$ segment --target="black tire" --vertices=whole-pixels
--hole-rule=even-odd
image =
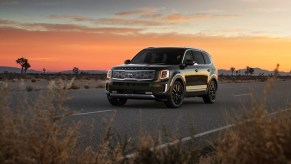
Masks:
[[[216,99],[217,84],[213,79],[209,84],[207,94],[204,96],[203,97],[204,103],[210,104],[214,103]]]
[[[108,95],[107,98],[108,96],[108,100],[111,105],[116,106],[120,106],[124,105],[127,101],[127,99],[125,98],[115,98]]]
[[[176,108],[180,107],[183,103],[184,97],[184,87],[182,83],[178,81],[175,81],[173,85],[170,90],[170,96],[166,102],[165,100],[165,105],[169,108]]]

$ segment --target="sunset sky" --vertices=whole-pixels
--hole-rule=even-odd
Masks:
[[[237,69],[243,68],[247,66],[273,70],[278,62],[280,66],[280,70],[288,72],[291,70],[291,0],[285,0],[175,0],[44,0],[0,0],[0,66],[9,66],[18,67],[15,60],[20,57],[28,58],[32,67],[29,69],[40,70],[45,67],[49,71],[71,70],[74,66],[82,70],[106,70],[115,65],[122,64],[124,60],[132,58],[137,52],[146,47],[165,46],[178,46],[200,48],[209,52],[215,61],[216,66],[220,69],[229,69],[233,66]]]

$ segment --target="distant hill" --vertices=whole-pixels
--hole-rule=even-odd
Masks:
[[[0,66],[0,73],[4,73],[6,71],[10,73],[21,73],[21,69],[20,68],[12,67],[4,66]],[[42,73],[42,71],[31,70],[29,69],[28,68],[27,73]]]
[[[258,75],[262,74],[265,75],[269,75],[273,74],[274,76],[274,71],[270,71],[259,68],[254,68],[254,75]],[[231,70],[219,69],[218,72],[219,74],[228,75],[232,75],[232,74]],[[236,75],[236,71],[237,71],[241,72],[238,74],[245,75],[245,73],[246,69],[239,69],[234,71],[234,75]],[[289,72],[279,72],[280,75],[283,76],[291,75]]]
[[[0,66],[0,73],[4,73],[6,71],[9,73],[21,73],[21,69],[16,67]],[[108,71],[102,70],[80,70],[79,73],[84,72],[84,73],[95,74],[103,74],[107,72]],[[45,73],[56,73],[67,74],[71,74],[73,73],[72,70],[68,70],[64,71],[58,72],[49,71]],[[32,70],[28,69],[27,72],[28,73],[34,73],[39,74],[44,72],[42,71]]]
[[[0,66],[0,73],[4,73],[6,71],[10,73],[20,73],[21,71],[21,69],[16,67]],[[254,68],[254,75],[259,75],[263,73],[265,75],[266,75],[275,74],[273,73],[275,72],[266,70],[259,68]],[[104,70],[80,70],[79,73],[84,72],[84,73],[93,74],[104,74],[108,71]],[[230,75],[232,74],[231,70],[219,69],[218,72],[220,74],[226,75]],[[71,74],[73,73],[72,70],[64,70],[66,71],[54,72],[45,72],[48,73],[56,73],[67,74]],[[27,70],[27,73],[43,73],[42,71],[32,70],[28,69],[30,70]],[[283,76],[290,75],[291,75],[289,72],[280,72],[279,74]],[[244,72],[247,70],[245,69],[239,69],[241,75],[244,75]],[[235,76],[235,71],[234,74]]]
[[[79,74],[80,73],[84,72],[82,73],[95,74],[103,74],[107,72],[108,71],[102,70],[79,70]],[[73,73],[72,70],[68,70],[59,72],[57,73],[66,74],[72,74]]]

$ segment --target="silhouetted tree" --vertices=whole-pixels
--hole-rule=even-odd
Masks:
[[[44,75],[46,72],[46,68],[43,68]]]
[[[248,66],[247,65],[245,73],[248,77],[248,75],[250,72],[249,71],[250,67]]]
[[[231,67],[231,69],[230,69],[232,73],[232,77],[235,70],[235,67]]]
[[[276,78],[279,74],[279,67],[280,65],[278,63],[274,71],[274,75]]]
[[[253,73],[254,75],[254,68],[249,67],[249,71],[248,71],[252,77]]]
[[[79,68],[75,67],[73,69],[73,74],[78,74],[79,72]]]
[[[236,73],[236,77],[237,76],[239,72],[238,70],[234,72]]]
[[[28,68],[32,67],[31,66],[28,62],[24,64],[24,72],[26,73]]]
[[[27,69],[31,67],[32,66],[28,63],[28,59],[21,57],[23,58],[18,58],[16,61],[16,63],[20,64],[21,68],[21,74],[26,73]]]

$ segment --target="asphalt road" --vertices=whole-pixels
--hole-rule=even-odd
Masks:
[[[193,134],[193,129],[196,134],[209,131],[227,125],[227,117],[234,114],[239,115],[244,110],[250,110],[252,106],[250,99],[251,95],[256,102],[261,102],[266,95],[267,99],[267,105],[269,112],[274,112],[281,110],[289,109],[291,102],[291,80],[284,81],[278,80],[270,92],[267,96],[264,91],[267,85],[263,82],[239,83],[224,83],[219,85],[217,96],[217,101],[213,104],[204,104],[202,98],[186,98],[181,108],[173,109],[166,108],[163,103],[150,100],[129,100],[125,106],[119,107],[111,106],[108,102],[104,89],[92,89],[74,90],[70,93],[72,97],[66,104],[70,109],[78,112],[73,119],[82,122],[82,129],[84,136],[92,135],[89,129],[94,126],[94,135],[98,141],[104,129],[104,124],[115,112],[115,118],[112,126],[115,132],[121,136],[129,136],[135,138],[144,132],[154,135],[162,134],[162,129],[166,129],[172,133],[180,137],[186,137]]]

